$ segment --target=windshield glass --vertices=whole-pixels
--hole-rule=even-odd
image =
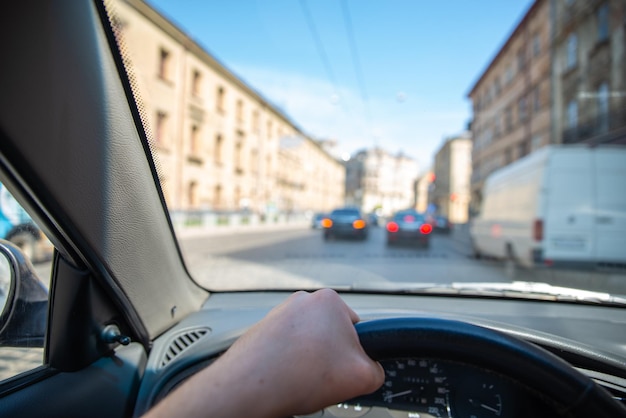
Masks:
[[[291,289],[329,287],[346,290],[464,289],[469,292],[515,289],[520,294],[572,294],[571,289],[626,296],[626,100],[625,38],[626,5],[624,1],[540,0],[423,2],[331,0],[206,2],[111,0],[116,12],[113,23],[143,117],[164,196],[187,265],[194,280],[209,290]],[[349,213],[363,218],[340,221],[328,219]],[[600,300],[595,293],[578,293],[576,297]],[[410,218],[420,226],[399,225]]]

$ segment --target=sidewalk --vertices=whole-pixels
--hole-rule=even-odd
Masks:
[[[298,221],[269,223],[226,225],[202,226],[192,226],[175,228],[176,238],[183,239],[217,236],[222,236],[239,233],[256,233],[305,229],[310,228],[310,221],[302,220],[296,220]]]

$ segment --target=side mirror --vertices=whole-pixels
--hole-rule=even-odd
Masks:
[[[48,297],[48,290],[38,278],[30,261],[26,258],[18,247],[8,241],[0,239],[0,346],[17,347],[43,347],[44,343],[47,325]]]

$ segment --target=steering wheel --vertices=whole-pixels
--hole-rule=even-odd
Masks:
[[[355,326],[362,345],[369,356],[376,361],[406,357],[431,357],[468,364],[486,369],[507,377],[537,394],[553,407],[558,413],[575,417],[604,417],[609,418],[626,417],[626,408],[614,400],[608,392],[563,360],[540,347],[497,331],[458,321],[430,318],[393,318],[361,322]]]

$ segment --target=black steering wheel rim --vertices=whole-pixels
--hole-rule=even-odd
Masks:
[[[406,357],[431,357],[473,365],[489,370],[507,377],[528,388],[553,406],[558,413],[575,417],[619,417],[626,416],[626,409],[606,391],[589,378],[555,355],[533,344],[494,330],[459,321],[435,318],[388,318],[361,322],[355,326],[361,343],[367,354],[374,360],[382,360]]]

